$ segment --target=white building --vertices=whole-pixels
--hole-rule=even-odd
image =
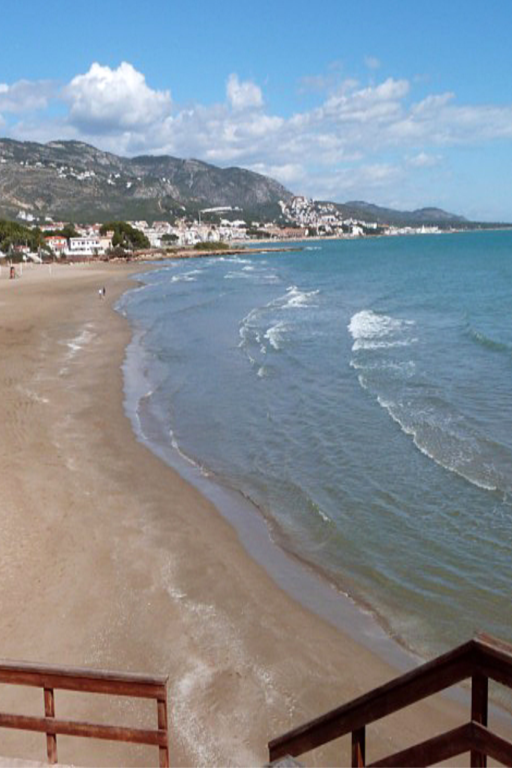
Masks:
[[[69,245],[65,255],[69,256],[92,256],[103,255],[106,249],[100,238],[88,236],[86,237],[75,237],[69,238]]]

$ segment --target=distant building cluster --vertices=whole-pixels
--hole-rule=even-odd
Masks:
[[[77,257],[105,256],[112,248],[113,232],[100,233],[101,224],[94,224],[85,227],[74,225],[77,236],[66,237],[61,234],[50,234],[45,237],[46,243],[55,256],[72,258]],[[46,219],[43,225],[45,232],[60,232],[69,225],[65,222],[56,222]]]
[[[323,203],[301,196],[296,196],[286,203],[281,201],[280,205],[283,216],[298,227],[304,229],[304,237],[337,237],[337,238],[370,236],[375,234],[386,235],[437,233],[441,230],[436,226],[402,227],[393,226],[370,221],[351,218],[345,218],[335,204],[327,202]]]
[[[375,235],[427,234],[441,231],[435,226],[398,227],[391,225],[345,217],[335,204],[318,202],[303,196],[294,196],[287,202],[279,201],[281,215],[278,220],[269,222],[247,221],[240,216],[240,209],[227,206],[203,209],[195,215],[178,218],[172,224],[167,221],[154,221],[150,223],[144,220],[128,221],[130,225],[144,234],[153,250],[161,250],[171,246],[188,247],[204,243],[224,242],[229,244],[251,240],[302,239],[310,237],[356,238]],[[56,257],[77,258],[102,257],[112,252],[114,232],[102,233],[102,225],[98,223],[87,225],[73,225],[77,236],[65,237],[62,233],[69,225],[65,222],[56,222],[49,216],[42,222],[31,213],[21,210],[17,218],[30,226],[38,226],[46,232],[46,243]]]

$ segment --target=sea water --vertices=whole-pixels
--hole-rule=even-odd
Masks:
[[[372,609],[393,635],[422,655],[430,655],[469,638],[480,628],[511,641],[510,592],[512,581],[512,232],[475,233],[302,243],[296,251],[169,261],[140,277],[141,287],[125,295],[120,306],[135,328],[125,365],[127,407],[139,435],[157,451],[164,445],[216,482],[237,490],[254,503],[254,514],[265,515],[271,536],[357,600]]]

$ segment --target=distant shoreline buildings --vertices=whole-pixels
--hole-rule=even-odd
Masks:
[[[416,234],[436,234],[446,230],[434,225],[408,226],[399,226],[364,220],[344,217],[335,204],[318,202],[303,196],[294,196],[288,202],[280,201],[281,216],[279,221],[245,221],[241,209],[228,206],[201,209],[193,219],[190,215],[177,218],[174,222],[137,220],[126,222],[146,236],[151,249],[160,250],[174,246],[181,247],[192,247],[202,243],[238,243],[246,241],[321,238],[358,238],[378,235],[389,236]],[[113,232],[102,233],[102,224],[73,225],[77,236],[66,237],[61,233],[70,223],[46,217],[42,220],[29,212],[20,210],[16,218],[31,228],[39,227],[46,233],[45,242],[55,257],[76,258],[104,257],[112,251]]]

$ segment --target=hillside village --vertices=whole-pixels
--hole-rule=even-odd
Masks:
[[[171,248],[199,248],[203,243],[211,250],[217,243],[235,247],[250,241],[301,240],[308,238],[356,238],[434,233],[497,226],[470,221],[437,208],[400,211],[359,201],[342,203],[316,200],[293,193],[271,178],[240,167],[221,168],[195,159],[184,160],[169,156],[122,157],[77,141],[23,142],[0,138],[0,223],[16,222],[22,226],[15,236],[0,237],[0,250],[36,259],[34,251],[69,259],[103,257],[134,251],[157,255]],[[120,237],[107,226],[121,223],[130,225],[138,234],[134,237]]]
[[[135,220],[126,222],[145,237],[148,250],[160,251],[173,246],[186,247],[217,243],[236,244],[257,240],[281,240],[315,238],[356,238],[380,235],[384,236],[437,233],[441,231],[437,226],[409,226],[401,227],[351,218],[344,218],[334,203],[321,203],[302,196],[294,196],[288,201],[279,201],[282,216],[278,222],[262,222],[244,219],[241,209],[229,206],[202,209],[198,212],[197,219],[189,217],[176,218],[175,222]],[[54,257],[79,258],[103,257],[114,251],[113,231],[105,230],[105,225],[98,223],[83,225],[54,220],[50,217],[38,218],[32,214],[20,209],[17,219],[30,229],[38,228],[44,232],[47,249]],[[18,243],[13,248],[18,253],[30,253],[30,248],[26,244]],[[77,236],[65,236],[61,231],[71,227],[75,230]]]

